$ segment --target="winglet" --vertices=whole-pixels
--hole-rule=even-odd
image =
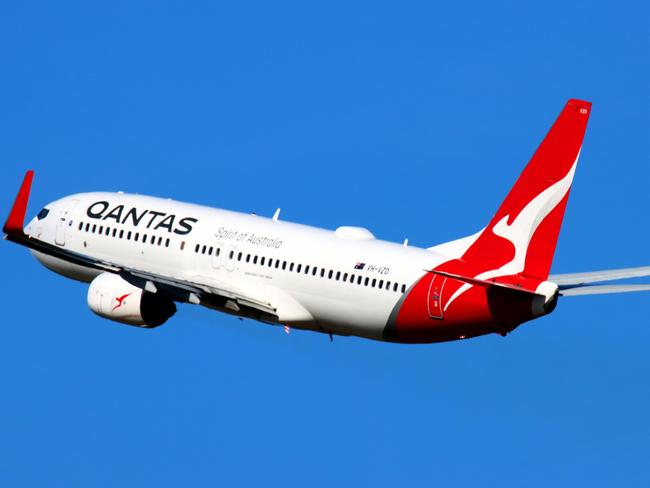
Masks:
[[[17,195],[11,211],[3,227],[3,232],[9,235],[22,234],[23,232],[24,219],[26,214],[27,207],[32,181],[34,174],[34,170],[28,170],[25,175],[23,182]]]

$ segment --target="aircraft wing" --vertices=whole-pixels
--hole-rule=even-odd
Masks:
[[[213,308],[224,309],[224,311],[242,312],[246,315],[268,322],[275,323],[277,319],[276,309],[272,304],[258,298],[246,290],[226,281],[204,276],[182,277],[166,276],[139,269],[122,266],[112,262],[95,258],[52,245],[26,235],[21,230],[19,234],[15,233],[7,234],[6,239],[42,253],[76,264],[107,272],[118,274],[125,280],[138,287],[154,293],[160,292],[177,301],[198,304]]]
[[[253,315],[259,320],[273,323],[277,323],[277,309],[270,303],[262,299],[255,297],[252,293],[224,280],[206,276],[178,277],[168,277],[141,270],[129,268],[122,268],[119,272],[120,276],[134,285],[149,291],[160,291],[179,301],[183,301],[234,312],[248,312],[249,317]]]

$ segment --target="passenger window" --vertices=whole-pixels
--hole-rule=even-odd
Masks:
[[[89,232],[90,224],[88,223],[86,223],[85,227],[85,231],[88,232]]]
[[[162,244],[163,239],[162,237],[158,237],[158,243],[157,241],[158,246],[161,246]]]
[[[379,283],[378,287],[381,289],[382,287],[383,289],[383,280],[380,280]]]
[[[343,281],[347,281],[348,273],[344,273],[343,277]]]
[[[369,282],[369,278],[367,277],[366,276],[364,283],[365,286],[368,286]]]
[[[78,230],[80,230],[81,231],[83,227],[83,222],[80,222],[78,226]]]
[[[248,263],[250,262],[250,258],[251,256],[252,255],[248,254],[247,253],[245,262]]]
[[[260,265],[263,266],[264,266],[265,262],[265,257],[261,257],[260,261]]]
[[[279,259],[276,259],[275,264],[275,268],[278,269],[279,267],[280,262]]]
[[[103,226],[100,225],[99,228],[99,232],[98,232],[100,235],[103,234]]]
[[[108,236],[110,235],[110,228],[107,226],[105,230],[105,235]]]
[[[396,292],[398,288],[398,283],[394,283],[393,287],[393,291]]]
[[[331,279],[333,275],[333,270],[329,270],[328,277],[328,279]]]
[[[92,231],[92,233],[95,233],[96,231],[97,225],[95,224],[93,224]]]
[[[124,230],[122,230],[124,229],[120,230],[119,234],[119,238],[122,239],[124,236]]]
[[[282,270],[286,270],[287,262],[285,261],[283,261],[282,266]]]
[[[239,252],[238,255],[237,260],[240,261],[242,260],[243,253],[241,252]]]
[[[117,229],[114,228],[112,232],[112,236],[114,239],[117,235]]]
[[[292,261],[290,264],[289,270],[292,271],[293,271],[294,267],[294,263]]]
[[[299,273],[301,272],[302,265],[300,264],[298,264],[297,267],[296,272]]]
[[[219,256],[220,254],[220,249],[221,248],[217,247],[216,252],[216,256]]]
[[[372,285],[373,289],[376,285],[377,280],[373,278],[372,283],[371,287]]]
[[[197,244],[195,246],[195,253],[198,253],[199,251],[200,246],[201,245]]]
[[[134,238],[135,241],[137,242],[139,239],[139,233],[136,232]]]
[[[323,278],[325,275],[325,270],[326,269],[322,268],[321,267],[320,276]]]
[[[153,235],[151,235],[150,242],[150,244],[153,244],[151,245],[155,244],[155,236]]]
[[[354,283],[355,281],[355,276],[356,275],[352,274],[350,276],[350,283]]]
[[[165,247],[169,247],[170,243],[170,239],[168,237],[165,242]],[[212,251],[212,248],[211,249]]]
[[[234,251],[231,250],[229,253],[229,259],[233,259],[234,255]]]
[[[390,290],[390,286],[391,282],[389,281],[387,281],[386,284],[386,290]]]
[[[213,246],[210,246],[208,250],[208,254],[211,255],[213,254],[213,250],[214,250]],[[168,246],[169,239],[167,239],[167,244]]]
[[[305,274],[309,274],[310,267],[311,266],[307,265],[305,267]]]
[[[362,281],[362,276],[358,276],[357,280],[357,284],[359,284],[360,285]]]
[[[206,245],[203,245],[201,251],[202,254],[205,254],[206,252]]]
[[[256,254],[253,259],[253,264],[257,264],[258,258],[258,257]]]
[[[340,271],[337,271],[335,279],[338,281],[340,279],[341,273]]]
[[[185,246],[185,241],[181,241],[180,248],[181,251],[183,251]],[[145,235],[145,239],[146,241],[146,237]]]
[[[401,288],[403,294],[404,292],[405,294],[406,289],[406,285],[404,283]]]

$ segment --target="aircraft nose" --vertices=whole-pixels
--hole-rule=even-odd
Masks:
[[[24,229],[25,233],[31,236],[42,237],[48,223],[54,220],[56,209],[56,202],[49,203],[39,210],[27,224]]]

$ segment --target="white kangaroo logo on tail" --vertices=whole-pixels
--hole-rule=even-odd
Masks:
[[[515,248],[515,254],[512,260],[498,268],[478,274],[474,278],[484,280],[497,277],[517,274],[524,270],[528,245],[539,225],[563,199],[569,190],[573,179],[580,152],[579,150],[575,161],[568,173],[560,180],[550,186],[527,204],[511,224],[507,224],[510,215],[505,216],[490,229],[494,234],[511,242]],[[444,308],[444,312],[455,299],[474,285],[465,283],[450,297]]]

